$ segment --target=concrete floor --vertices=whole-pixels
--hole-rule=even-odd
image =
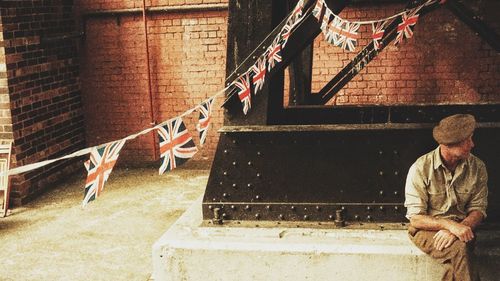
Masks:
[[[10,216],[0,219],[0,280],[135,280],[144,281],[149,279],[152,271],[151,250],[152,245],[186,209],[203,193],[209,174],[208,170],[178,169],[160,176],[155,168],[116,169],[111,175],[102,196],[82,210],[81,205],[85,176],[83,172],[70,178],[66,181],[27,205],[12,210]]]

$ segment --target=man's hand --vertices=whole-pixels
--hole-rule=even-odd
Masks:
[[[459,239],[463,242],[467,242],[471,241],[474,237],[474,232],[473,234],[472,228],[466,225],[462,224],[452,221],[447,228],[447,230],[453,234]]]
[[[434,241],[433,246],[434,244],[434,248],[440,251],[451,246],[453,242],[458,238],[448,230],[440,230],[433,236]]]
[[[453,220],[444,218],[438,218],[432,217],[428,215],[415,215],[410,218],[410,222],[412,227],[419,229],[437,231],[444,230],[448,230],[452,234],[456,236],[461,241],[466,243],[470,241],[474,238],[473,228],[478,225],[481,221],[483,217],[482,213],[478,211],[473,211],[460,223]]]

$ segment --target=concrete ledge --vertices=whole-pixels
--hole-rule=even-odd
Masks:
[[[275,228],[200,227],[202,219],[201,198],[153,245],[153,280],[166,280],[170,281],[185,280],[271,280],[275,281],[292,280],[438,280],[442,272],[441,267],[412,244],[404,230],[360,230],[326,229]],[[499,243],[497,238],[492,251],[481,251],[482,260],[486,260],[493,269],[499,268]]]

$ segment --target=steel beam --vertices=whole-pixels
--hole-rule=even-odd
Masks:
[[[455,0],[448,0],[446,3],[446,7],[457,16],[460,20],[466,24],[471,28],[483,39],[494,49],[497,53],[500,52],[500,37],[495,31],[482,21],[480,17],[476,15],[469,9],[463,4],[463,1]]]
[[[277,74],[282,74],[284,69],[289,65],[291,61],[298,57],[301,52],[309,45],[313,42],[316,37],[321,33],[320,26],[317,20],[312,14],[315,1],[310,0],[305,3],[304,17],[305,17],[288,39],[287,46],[282,52],[282,62],[278,64],[271,71],[267,73],[266,81],[272,80],[272,77]],[[251,67],[255,61],[266,49],[280,32],[283,26],[286,22],[286,18],[277,25],[269,35],[243,60],[236,66],[232,72],[227,75],[226,81],[226,85],[228,85]],[[228,110],[230,114],[237,111],[241,111],[241,104],[235,90],[229,93],[223,105]],[[332,11],[339,14],[343,8],[347,6],[348,0],[343,0],[329,3]]]

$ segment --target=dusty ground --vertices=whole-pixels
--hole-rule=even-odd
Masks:
[[[152,271],[151,246],[197,197],[203,193],[208,177],[208,170],[178,169],[161,176],[157,174],[157,167],[152,168],[116,169],[110,176],[103,195],[83,209],[81,207],[85,177],[83,173],[74,176],[25,206],[13,209],[11,215],[5,218],[0,218],[0,280],[137,280],[144,281],[149,279]]]

